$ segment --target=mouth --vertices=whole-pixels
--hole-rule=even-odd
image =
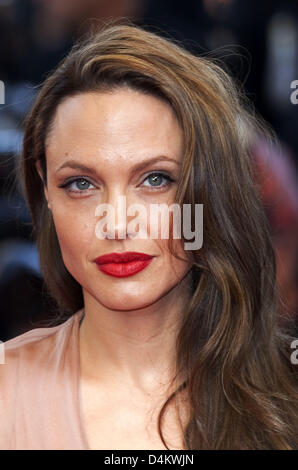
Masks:
[[[144,253],[134,252],[126,252],[122,253],[113,253],[107,254],[97,258],[94,260],[100,270],[106,274],[115,277],[126,277],[131,276],[141,271],[147,267],[151,263],[153,256]]]

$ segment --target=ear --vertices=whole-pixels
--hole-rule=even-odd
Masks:
[[[40,160],[37,160],[35,164],[36,165],[36,169],[43,183],[45,197],[47,201],[48,205],[48,208],[51,209],[48,197],[48,190],[43,178],[43,175],[40,163]]]

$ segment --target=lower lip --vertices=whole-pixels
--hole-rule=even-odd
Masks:
[[[118,277],[128,277],[133,275],[143,270],[149,265],[153,258],[146,260],[135,260],[130,262],[122,263],[115,263],[97,264],[99,270],[111,276]]]

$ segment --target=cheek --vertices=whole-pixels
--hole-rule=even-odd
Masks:
[[[53,215],[55,227],[61,250],[64,263],[67,268],[71,271],[73,270],[73,266],[78,266],[78,261],[84,259],[88,256],[88,251],[92,243],[94,236],[94,228],[95,224],[89,216],[87,211],[76,211],[75,215],[72,211],[68,211],[60,207],[59,209],[53,210]]]
[[[172,244],[174,253],[182,259],[178,259],[173,255],[171,254],[168,246],[170,241],[161,239],[156,241],[158,245],[159,249],[162,254],[162,269],[164,273],[164,277],[166,277],[170,283],[174,284],[180,281],[190,269],[192,264],[188,258],[186,253],[183,248],[181,240],[173,240]]]

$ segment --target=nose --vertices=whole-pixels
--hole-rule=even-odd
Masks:
[[[97,222],[96,233],[99,238],[103,238],[121,240],[128,238],[131,234],[128,233],[129,215],[127,218],[128,199],[126,194],[116,189],[114,189],[109,195],[104,202],[103,202],[96,207],[95,215],[102,217],[98,224]]]
[[[127,203],[126,195],[122,194],[121,195],[117,194],[117,195],[110,204],[113,209],[108,220],[107,228],[107,232],[106,239],[123,239],[127,238],[127,219],[126,214],[127,206],[126,201]]]

